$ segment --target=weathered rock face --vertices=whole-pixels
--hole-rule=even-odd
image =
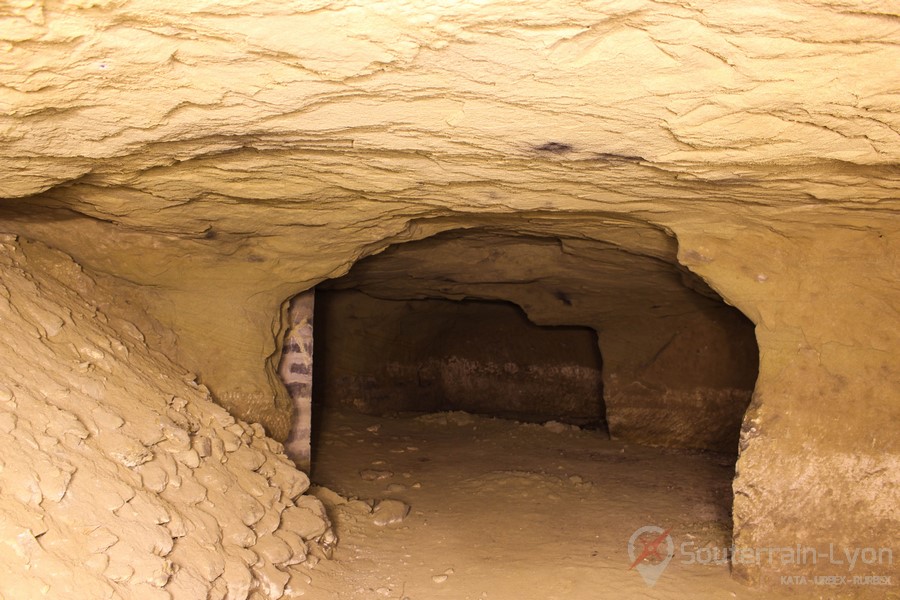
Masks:
[[[605,426],[600,357],[594,333],[588,328],[543,328],[533,325],[516,306],[494,302],[449,302],[445,300],[384,300],[353,291],[319,293],[320,352],[317,356],[317,399],[324,405],[342,404],[367,413],[462,411],[533,421],[559,420],[582,425]]]
[[[0,373],[0,443],[2,447],[0,522],[4,542],[0,547],[0,595],[6,598],[280,598],[301,595],[309,580],[301,563],[317,561],[317,545],[335,541],[318,499],[303,495],[310,482],[284,455],[280,444],[266,438],[260,426],[237,421],[210,400],[208,390],[195,382],[195,377],[148,348],[134,323],[102,313],[96,302],[112,302],[108,294],[122,288],[103,289],[62,253],[6,235],[0,241],[0,321],[4,327]]]
[[[887,425],[900,419],[898,276],[900,118],[896,100],[900,39],[893,6],[886,2],[642,3],[518,3],[507,0],[488,3],[372,2],[218,3],[165,5],[149,2],[44,4],[30,1],[0,7],[2,43],[0,182],[3,228],[63,249],[84,265],[135,283],[134,301],[164,326],[152,341],[199,374],[221,404],[284,439],[290,427],[290,402],[275,373],[285,300],[390,245],[446,231],[489,226],[519,235],[587,240],[687,267],[754,322],[760,353],[759,377],[742,437],[735,491],[735,531],[738,547],[778,547],[798,544],[877,545],[900,527],[900,440]],[[782,570],[778,565],[735,565],[748,581]],[[605,357],[630,354],[606,334]]]

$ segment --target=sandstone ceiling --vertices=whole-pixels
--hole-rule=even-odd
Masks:
[[[665,251],[754,321],[760,349],[760,379],[745,423],[735,515],[738,544],[772,543],[773,537],[827,530],[836,542],[896,524],[896,517],[879,508],[842,534],[810,521],[809,515],[835,515],[868,503],[873,489],[858,489],[836,504],[819,488],[804,507],[776,503],[784,489],[764,478],[775,466],[788,478],[881,482],[900,473],[897,442],[871,426],[898,418],[897,336],[900,122],[900,21],[894,3],[858,0],[731,2],[334,1],[166,3],[118,0],[64,2],[18,1],[0,5],[0,195],[4,228],[63,250],[88,269],[118,277],[132,287],[149,317],[174,333],[159,339],[180,363],[196,371],[224,406],[284,438],[289,421],[273,368],[286,300],[293,294],[348,271],[354,262],[399,242],[419,240],[444,231],[487,226],[539,237],[596,240],[621,247]],[[773,457],[798,456],[828,439],[829,447],[814,463]],[[781,513],[770,519],[755,507],[777,505]],[[862,437],[871,458],[858,454]]]
[[[599,331],[618,322],[674,316],[722,301],[704,282],[677,263],[675,240],[660,231],[626,222],[613,223],[584,218],[581,224],[603,236],[607,228],[622,246],[604,240],[529,236],[523,232],[537,229],[535,222],[517,225],[514,236],[508,232],[478,228],[445,232],[422,241],[394,246],[382,253],[357,263],[348,275],[328,283],[326,287],[334,289],[358,289],[379,298],[402,299],[447,298],[458,300],[473,298],[516,301],[535,323],[550,325],[590,325]]]
[[[542,180],[562,179],[601,188],[580,200],[591,209],[597,200],[633,200],[666,194],[674,199],[707,191],[724,200],[743,197],[762,181],[794,199],[872,203],[895,192],[889,167],[896,163],[898,117],[895,112],[897,23],[888,3],[818,2],[764,2],[749,10],[739,4],[643,2],[497,2],[461,3],[397,2],[186,3],[170,6],[138,2],[11,3],[4,10],[4,196],[26,196],[66,183],[103,189],[124,188],[131,192],[116,202],[102,194],[93,203],[100,214],[117,219],[135,202],[143,209],[130,219],[145,221],[188,200],[204,203],[257,201],[290,206],[308,199],[399,196],[418,202],[449,186],[447,196],[471,196],[475,205],[493,204],[477,192],[516,181],[525,189],[539,188]],[[178,228],[203,230],[203,218]],[[542,204],[536,192],[525,207]]]

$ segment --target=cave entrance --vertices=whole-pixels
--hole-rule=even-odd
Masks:
[[[758,354],[753,323],[677,261],[677,242],[665,233],[646,227],[630,234],[634,239],[605,240],[527,235],[486,227],[446,231],[421,240],[398,244],[356,263],[346,275],[318,285],[318,339],[326,341],[317,346],[315,395],[323,407],[345,405],[372,414],[458,409],[530,421],[554,419],[575,424],[606,424],[612,437],[652,446],[736,453],[740,428],[758,373]],[[599,360],[598,347],[603,351],[602,381],[593,380],[602,370],[588,364]]]
[[[569,597],[588,597],[607,582],[596,575],[615,569],[624,589],[633,584],[623,562],[629,537],[645,525],[669,528],[685,548],[725,553],[731,542],[731,492],[740,428],[757,377],[758,353],[752,323],[675,260],[674,242],[642,231],[643,250],[606,241],[556,238],[478,228],[439,234],[423,240],[399,244],[357,263],[345,276],[322,283],[316,290],[312,480],[335,520],[342,543],[337,552],[352,561],[365,552],[372,577],[406,582],[405,592],[388,584],[386,591],[427,597],[462,570],[469,576],[452,597],[479,597],[485,590],[500,597],[554,597],[564,570]],[[713,564],[724,590],[731,584],[726,560]]]

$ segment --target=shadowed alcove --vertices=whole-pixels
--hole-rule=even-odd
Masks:
[[[420,300],[382,300],[354,290],[318,291],[316,299],[316,332],[318,347],[315,358],[314,414],[331,406],[345,406],[370,414],[422,413],[455,410],[532,422],[558,420],[583,426],[606,428],[602,391],[601,358],[595,332],[589,328],[565,326],[541,327],[532,324],[515,304],[496,301],[426,299]]]
[[[666,257],[597,240],[515,235],[501,229],[481,227],[447,231],[423,240],[397,245],[357,263],[345,276],[320,284],[317,289],[316,401],[322,406],[346,405],[370,414],[412,411],[459,410],[529,420],[557,420],[579,424],[608,424],[613,437],[654,445],[736,453],[739,429],[757,376],[758,356],[752,323],[699,280],[678,265],[671,244]]]

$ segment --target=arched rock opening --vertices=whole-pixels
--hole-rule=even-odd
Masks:
[[[396,245],[355,265],[348,274],[319,286],[319,290],[330,290],[327,295],[326,344],[321,356],[334,355],[320,371],[324,395],[358,401],[371,411],[410,408],[410,403],[400,399],[420,391],[425,407],[440,402],[427,387],[432,377],[427,360],[413,364],[403,355],[428,356],[431,337],[440,334],[440,314],[434,312],[430,324],[417,330],[402,321],[414,321],[415,302],[475,299],[514,302],[539,326],[586,326],[598,333],[603,359],[603,403],[612,437],[648,444],[736,453],[740,427],[757,376],[758,354],[752,324],[736,310],[724,304],[704,282],[683,269],[675,261],[674,241],[663,233],[648,227],[665,246],[658,254],[601,240],[516,235],[498,228],[452,229],[423,240]],[[385,376],[390,368],[397,370],[397,377]]]
[[[588,230],[582,239],[547,235],[549,229],[523,235],[495,220],[492,226],[456,227],[420,240],[397,244],[357,262],[346,274],[316,286],[313,428],[312,477],[351,497],[375,497],[410,503],[432,526],[427,531],[411,521],[404,548],[425,555],[438,542],[468,570],[463,554],[478,559],[483,553],[514,556],[519,540],[505,528],[517,514],[537,537],[572,531],[554,516],[561,510],[582,527],[618,529],[597,515],[627,523],[646,518],[640,503],[616,507],[615,497],[639,493],[661,519],[685,533],[689,544],[709,545],[724,553],[731,542],[731,485],[740,429],[756,378],[758,354],[752,323],[677,263],[674,239],[659,229],[641,225],[642,238],[654,236],[659,246],[654,253],[624,235],[611,244],[602,229]],[[518,429],[451,411],[549,424],[535,429]],[[559,423],[598,425],[601,417],[614,441],[571,430]],[[483,501],[508,505],[507,516],[491,518],[470,500],[488,495]],[[550,504],[535,496],[530,506],[514,492],[526,480],[531,491],[548,489]],[[580,362],[585,342],[603,353],[602,370]],[[478,543],[471,524],[493,529],[490,543]],[[560,347],[578,341],[582,352],[559,352]],[[382,418],[369,420],[346,414],[348,410]],[[341,500],[331,508],[346,516],[347,505]],[[457,513],[459,521],[438,515]],[[655,453],[644,446],[664,447]]]

